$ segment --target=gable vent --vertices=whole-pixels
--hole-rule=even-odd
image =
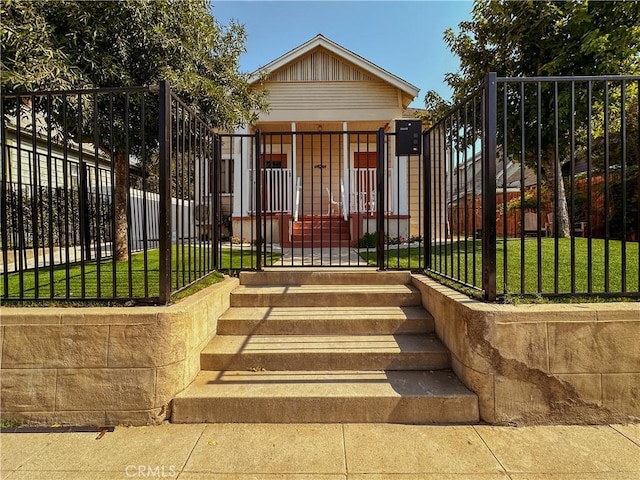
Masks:
[[[323,50],[316,50],[288,65],[272,73],[269,77],[269,81],[274,82],[294,82],[317,81],[373,81],[373,77],[355,66]]]

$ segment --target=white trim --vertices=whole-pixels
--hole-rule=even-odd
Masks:
[[[350,172],[349,150],[350,148],[349,143],[348,126],[348,122],[344,120],[343,125],[343,176],[342,174],[343,182],[343,188],[346,193],[350,191]],[[343,200],[343,212],[350,212],[349,195],[345,195],[347,196]]]
[[[297,177],[297,143],[296,126],[296,122],[291,122],[292,141],[291,142],[291,164],[290,168],[292,169],[292,178],[295,180]]]

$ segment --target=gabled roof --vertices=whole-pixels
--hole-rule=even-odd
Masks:
[[[369,61],[332,41],[320,34],[295,48],[262,67],[252,74],[249,79],[249,83],[253,83],[259,80],[263,72],[271,73],[303,56],[317,48],[322,47],[339,57],[355,65],[365,71],[392,85],[414,98],[419,94],[419,88]]]

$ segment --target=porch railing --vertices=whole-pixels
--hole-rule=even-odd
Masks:
[[[377,213],[377,201],[379,201],[379,197],[377,193],[377,168],[357,168],[355,169],[350,169],[350,181],[349,204],[351,213]],[[392,203],[389,200],[394,198],[394,186],[391,180],[392,176],[392,169],[387,168],[385,181],[387,185],[386,193],[387,201],[384,203],[387,213]]]
[[[262,189],[262,211],[265,213],[292,213],[292,194],[291,189],[293,184],[292,179],[292,173],[291,169],[285,168],[266,168],[261,169]],[[251,169],[249,172],[253,195],[250,195],[250,202],[249,213],[255,213],[256,209],[255,195],[256,187],[256,179],[255,170]]]

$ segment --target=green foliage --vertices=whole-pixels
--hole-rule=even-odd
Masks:
[[[526,191],[523,198],[519,196],[512,199],[507,202],[507,211],[510,212],[517,210],[521,208],[530,209],[538,209],[538,200],[537,195],[535,191]]]
[[[451,51],[460,58],[460,72],[446,74],[445,80],[454,90],[456,100],[461,99],[478,87],[487,72],[494,71],[500,76],[594,75],[607,74],[631,74],[640,71],[640,2],[550,1],[532,1],[482,0],[475,3],[470,21],[460,23],[458,34],[449,28],[444,34],[444,39]]]
[[[159,249],[152,249],[145,252],[131,254],[131,264],[127,261],[114,261],[110,259],[101,261],[98,275],[98,263],[94,261],[84,262],[84,277],[81,264],[71,264],[67,273],[67,265],[55,265],[52,270],[48,267],[40,267],[38,271],[38,297],[48,299],[53,291],[53,299],[45,302],[55,305],[66,305],[75,300],[75,305],[83,305],[76,300],[81,299],[84,291],[85,298],[102,298],[106,300],[95,300],[96,304],[111,304],[110,298],[119,299],[157,297],[159,290]],[[172,289],[198,280],[193,286],[172,295],[172,300],[183,298],[209,285],[223,280],[221,272],[207,270],[213,252],[211,248],[191,245],[179,246],[174,245],[172,249]],[[257,251],[221,249],[219,260],[219,270],[232,270],[253,268],[256,264]],[[11,273],[6,276],[8,283],[8,300],[19,298],[21,280],[23,284],[24,299],[36,299],[36,271],[27,270],[22,273]],[[281,254],[272,253],[263,260],[266,266],[281,259]],[[65,299],[68,281],[69,299]],[[131,284],[129,284],[129,274],[131,274]],[[196,279],[196,274],[202,276]],[[115,288],[113,281],[115,275]]]
[[[426,113],[419,116],[423,121],[423,126],[426,130],[431,127],[446,114],[451,107],[451,105],[440,96],[437,92],[430,90],[424,95],[424,101]]]
[[[376,232],[367,232],[359,239],[358,243],[358,247],[361,248],[372,248],[376,246],[377,242],[377,236]]]
[[[120,2],[108,1],[74,2],[59,0],[5,0],[1,13],[0,41],[2,45],[1,70],[1,83],[3,90],[12,92],[89,87],[120,87],[157,84],[162,79],[168,79],[174,88],[205,120],[221,128],[229,129],[253,120],[257,112],[266,107],[264,94],[253,91],[248,84],[248,74],[239,72],[239,56],[244,52],[245,32],[241,25],[232,23],[226,28],[219,25],[210,13],[211,5],[207,0],[178,1],[144,0]]]
[[[82,211],[80,193],[76,186],[65,190],[63,187],[51,188],[44,186],[24,186],[19,190],[10,184],[6,196],[7,201],[8,247],[20,249],[22,240],[25,247],[32,247],[36,241],[39,247],[46,247],[70,245],[78,245],[81,233],[80,220]],[[89,192],[84,204],[87,216],[92,220],[89,224],[91,238],[99,238],[105,241],[110,240],[111,210],[110,196]],[[21,239],[20,232],[24,232],[24,238]]]
[[[161,80],[168,80],[173,90],[208,124],[226,130],[253,122],[259,112],[266,109],[266,93],[252,88],[248,81],[249,74],[239,72],[239,57],[245,50],[245,32],[242,26],[233,22],[227,27],[220,26],[210,13],[212,6],[208,0],[67,1],[63,0],[5,0],[0,11],[0,42],[2,49],[0,60],[0,83],[4,92],[20,92],[93,87],[125,87],[157,85]],[[54,96],[51,106],[45,97],[36,98],[34,108],[42,112],[50,128],[77,142],[92,143],[107,155],[113,155],[115,182],[114,214],[116,225],[114,238],[116,257],[123,260],[127,258],[125,201],[128,178],[127,167],[134,158],[157,159],[159,106],[157,96],[139,94],[135,95],[99,95],[69,96],[65,103],[60,96]],[[11,115],[24,106],[19,101],[5,102],[5,114]]]
[[[635,74],[640,72],[640,2],[622,2],[577,0],[573,1],[535,1],[480,0],[475,3],[470,21],[460,23],[458,33],[449,28],[443,36],[451,51],[460,58],[460,71],[445,75],[445,81],[454,89],[454,99],[459,101],[477,89],[488,72],[495,72],[502,77],[562,76]],[[619,136],[621,121],[621,83],[593,82],[593,92],[589,93],[585,82],[575,84],[544,82],[537,91],[535,86],[499,86],[498,91],[498,125],[508,125],[499,135],[498,144],[508,146],[505,154],[518,161],[521,157],[530,169],[541,171],[540,180],[555,198],[559,211],[559,234],[568,235],[570,227],[563,182],[558,182],[561,166],[584,154],[588,138],[597,147],[607,117],[610,138]],[[626,86],[627,103],[638,96],[635,85]],[[626,127],[636,138],[638,129]],[[603,154],[594,162],[603,165]],[[609,102],[610,107],[605,115],[604,102]],[[628,156],[627,163],[634,165],[634,159]],[[577,140],[576,151],[572,152],[572,144]],[[629,115],[635,115],[637,110],[631,109]]]
[[[575,262],[575,298],[588,291],[588,277],[587,272],[591,271],[593,294],[605,292],[605,272],[608,271],[610,292],[622,292],[622,242],[613,240],[606,242],[601,239],[591,239],[591,257],[589,257],[589,238],[558,239],[558,266],[556,270],[555,238],[542,238],[540,242],[542,291],[538,292],[538,239],[525,239],[523,251],[521,241],[498,241],[497,246],[496,280],[498,289],[512,295],[540,295],[546,298],[554,293],[554,278],[558,275],[558,293],[571,293],[571,264]],[[432,248],[432,265],[444,275],[460,279],[468,284],[481,288],[482,270],[482,241],[455,242]],[[385,252],[388,268],[410,268],[424,263],[424,250],[412,247]],[[638,242],[627,242],[624,246],[626,254],[626,292],[637,292],[640,286],[638,282],[639,256]],[[376,252],[360,252],[361,256],[374,265],[376,257]],[[448,285],[466,293],[470,290],[451,281]],[[608,248],[608,264],[605,262],[605,252]],[[524,290],[520,292],[522,279],[524,279]],[[524,255],[524,270],[520,265]]]
[[[12,429],[17,427],[21,424],[20,420],[19,420],[12,418],[7,418],[9,419],[4,419],[0,420],[0,429]]]

